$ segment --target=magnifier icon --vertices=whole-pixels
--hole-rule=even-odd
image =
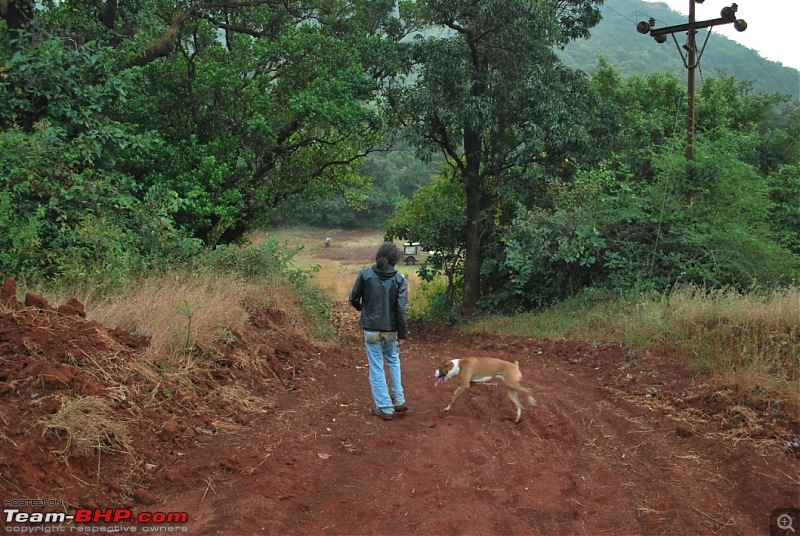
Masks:
[[[789,530],[793,533],[795,533],[793,526],[793,521],[792,517],[788,514],[784,513],[777,517],[776,522],[779,529],[784,530]]]

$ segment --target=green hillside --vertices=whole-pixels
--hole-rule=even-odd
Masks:
[[[656,27],[670,26],[687,22],[686,17],[671,9],[664,3],[639,0],[607,0],[602,8],[603,20],[594,28],[590,39],[570,43],[561,56],[566,65],[592,73],[597,69],[599,55],[603,57],[614,65],[624,75],[645,74],[655,71],[675,71],[685,78],[686,70],[674,42],[670,37],[664,44],[657,44],[651,37],[638,33],[635,27],[637,22],[653,17],[657,20]],[[713,29],[702,56],[697,80],[702,83],[704,74],[713,74],[719,69],[740,79],[753,81],[755,89],[771,92],[778,92],[800,97],[800,71],[763,58],[756,52],[718,33]],[[707,33],[705,29],[699,32],[697,38],[699,48],[705,40]],[[681,46],[685,41],[685,34],[674,34]],[[747,14],[740,9],[741,18],[747,19]]]

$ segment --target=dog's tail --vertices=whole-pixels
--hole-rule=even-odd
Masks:
[[[530,388],[524,387],[520,385],[514,390],[526,394],[528,403],[533,406],[537,405],[537,403],[533,396],[531,395],[532,391]]]

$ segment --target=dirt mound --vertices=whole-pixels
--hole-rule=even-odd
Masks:
[[[31,498],[47,497],[60,500],[68,507],[131,507],[154,504],[160,499],[149,490],[161,471],[185,455],[186,450],[220,434],[238,431],[254,417],[270,410],[278,393],[314,386],[311,376],[319,350],[303,337],[291,335],[280,327],[281,312],[264,311],[250,319],[252,329],[244,334],[234,334],[225,348],[197,349],[186,358],[192,369],[181,374],[161,369],[144,355],[149,341],[119,329],[109,329],[86,318],[83,305],[74,299],[56,308],[39,295],[27,294],[23,303],[17,300],[13,279],[7,279],[0,292],[0,414],[5,430],[0,436],[0,484],[4,497]]]

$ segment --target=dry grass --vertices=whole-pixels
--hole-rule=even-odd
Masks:
[[[697,369],[710,371],[720,383],[733,386],[743,396],[763,398],[766,393],[773,401],[790,408],[796,413],[800,408],[800,289],[792,287],[770,293],[754,293],[742,294],[731,291],[702,292],[691,288],[679,289],[663,300],[646,302],[639,309],[640,317],[635,325],[631,323],[627,330],[632,343],[639,346],[643,340],[654,340],[681,349],[693,359],[693,364]]]
[[[241,331],[246,323],[248,316],[242,301],[242,296],[247,294],[246,283],[228,275],[200,273],[187,275],[174,273],[144,280],[121,296],[117,296],[111,301],[87,305],[88,316],[108,327],[118,327],[130,332],[149,337],[151,342],[148,352],[155,356],[170,356],[179,355],[192,348],[208,345],[228,332]]]
[[[326,291],[331,296],[333,300],[341,301],[346,299],[362,267],[362,266],[350,264],[344,264],[335,260],[322,260],[316,263],[320,268],[318,272],[314,273],[311,279],[311,284]]]
[[[221,387],[210,394],[212,398],[222,403],[227,407],[236,410],[243,410],[252,413],[263,411],[265,407],[270,407],[274,405],[274,400],[260,396],[256,396],[252,394],[243,387],[235,384],[229,384]]]
[[[90,298],[100,294],[91,289],[57,288],[46,291],[29,290],[43,295],[53,304],[63,303],[73,296],[84,302],[88,318],[108,328],[119,328],[135,335],[146,337],[150,342],[143,351],[133,351],[104,330],[97,330],[97,336],[104,338],[101,351],[76,349],[67,357],[70,364],[79,368],[103,391],[95,396],[81,396],[72,391],[55,395],[60,410],[39,421],[46,432],[55,434],[65,442],[59,452],[66,461],[91,451],[99,457],[105,453],[119,454],[133,467],[139,462],[131,439],[150,408],[159,407],[215,418],[214,427],[218,432],[239,430],[242,414],[261,412],[275,404],[260,379],[269,378],[268,347],[273,340],[320,342],[314,338],[317,326],[306,310],[308,299],[279,272],[269,277],[245,277],[210,269],[193,273],[176,272],[146,277],[121,293],[99,299]],[[80,318],[58,317],[58,323],[83,322]],[[38,348],[30,348],[31,355],[46,358]],[[16,310],[0,305],[0,312],[16,314]],[[0,442],[9,439],[0,432]],[[7,419],[0,413],[0,423]]]
[[[317,229],[300,227],[278,229],[271,232],[271,236],[294,247],[302,246],[302,250],[293,258],[294,267],[305,270],[316,270],[311,279],[313,285],[328,292],[334,301],[340,301],[346,299],[360,270],[374,262],[374,254],[383,239],[383,230],[348,232],[334,230],[325,231]],[[256,233],[251,236],[251,242],[257,243],[266,239],[264,233]],[[416,277],[416,268],[399,267],[405,275]],[[328,249],[324,245],[324,238],[329,235],[333,237],[333,243]]]
[[[306,337],[313,332],[310,322],[301,310],[297,296],[291,289],[277,285],[248,281],[230,274],[202,272],[160,275],[144,280],[124,294],[102,302],[86,304],[88,317],[110,328],[118,327],[132,333],[148,337],[151,341],[140,360],[125,364],[125,368],[137,372],[148,380],[149,389],[148,404],[157,403],[161,395],[168,396],[177,389],[189,394],[196,390],[196,379],[206,376],[209,363],[226,345],[243,336],[247,340],[250,328],[248,323],[251,313],[266,310],[279,311],[283,322],[279,329],[287,336],[302,334]],[[232,356],[237,369],[259,373],[265,369],[263,359],[251,352],[238,352]],[[254,397],[244,393],[223,397],[241,410],[250,411]],[[109,378],[103,384],[114,384],[113,379]],[[119,370],[112,374],[119,377]]]
[[[90,396],[71,398],[64,395],[56,395],[60,402],[60,408],[55,414],[47,416],[43,422],[45,429],[64,437],[66,442],[60,454],[68,457],[89,451],[110,452],[127,455],[132,457],[134,453],[129,437],[127,424],[119,419],[114,413],[107,400],[96,396]]]
[[[222,273],[199,272],[195,273],[172,273],[148,278],[121,294],[103,301],[86,304],[87,317],[111,328],[119,328],[150,339],[150,344],[139,358],[120,364],[112,359],[86,356],[88,360],[97,361],[91,369],[104,376],[98,378],[108,391],[124,398],[129,387],[122,379],[132,374],[140,375],[140,380],[132,383],[139,390],[146,390],[144,398],[146,406],[156,405],[180,392],[204,406],[196,387],[209,375],[209,367],[226,346],[238,339],[249,339],[252,328],[249,324],[250,315],[262,311],[280,311],[282,322],[279,328],[284,335],[309,337],[314,331],[293,290],[275,283],[261,283]],[[211,394],[208,402],[224,401],[232,412],[241,411],[249,412],[265,406],[263,397],[254,396],[241,387],[224,386]],[[235,369],[261,374],[265,367],[264,359],[255,352],[238,351],[224,358],[234,360]],[[203,407],[196,407],[197,412],[204,413]]]
[[[342,301],[346,300],[360,270],[374,262],[374,254],[383,239],[383,230],[357,232],[350,236],[336,229],[327,232],[335,238],[330,249],[325,248],[323,240],[327,233],[318,229],[299,227],[274,230],[271,235],[293,247],[302,246],[303,248],[293,259],[295,268],[307,270],[316,270],[311,277],[311,284],[325,291],[333,301]],[[402,265],[396,267],[408,279],[409,305],[411,316],[424,312],[428,306],[424,285],[417,274],[418,267]],[[267,235],[263,233],[254,233],[249,240],[256,244],[265,240]],[[402,247],[402,243],[397,242],[398,247]]]
[[[733,388],[741,397],[778,404],[796,414],[800,411],[800,287],[791,287],[776,291],[743,293],[728,290],[708,291],[690,287],[678,289],[666,296],[646,296],[582,307],[567,303],[538,314],[521,315],[516,317],[491,317],[477,323],[470,329],[480,331],[513,333],[545,337],[618,342],[635,351],[652,348],[654,344],[671,348],[687,356],[695,369],[709,372],[719,384]]]
[[[246,332],[250,313],[264,309],[280,311],[285,321],[284,329],[296,332],[312,333],[309,320],[301,311],[296,294],[292,290],[273,283],[265,284],[245,280],[232,275],[202,272],[189,274],[170,274],[153,277],[143,281],[123,295],[104,302],[88,304],[86,308],[88,317],[108,327],[118,327],[132,333],[148,337],[151,341],[145,356],[165,369],[182,374],[191,370],[204,353],[195,350],[212,348],[218,344],[224,344]]]

